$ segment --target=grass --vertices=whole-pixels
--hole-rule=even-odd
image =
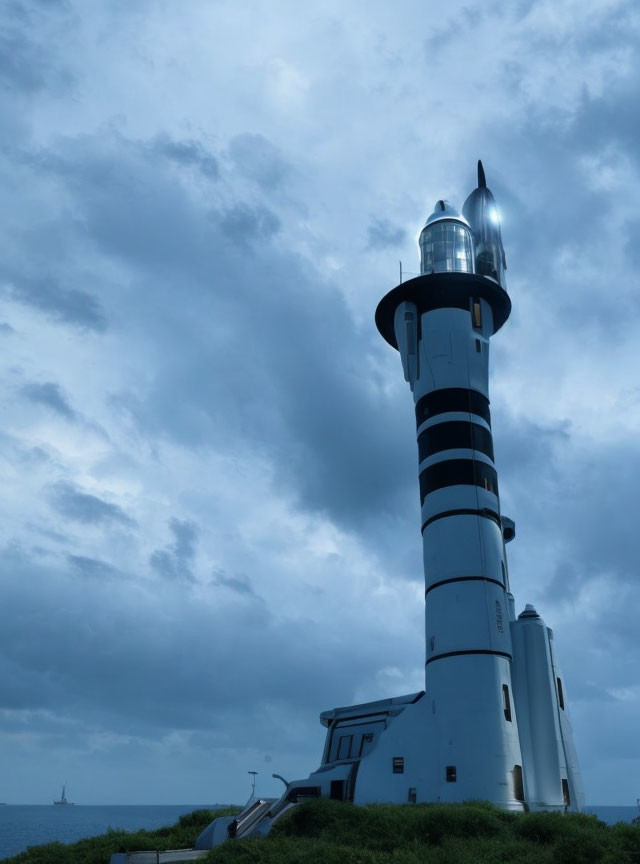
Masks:
[[[362,807],[326,800],[319,800],[301,805],[285,815],[266,838],[228,843],[212,851],[205,860],[211,864],[640,864],[640,828],[624,824],[608,826],[592,815],[547,813],[519,814],[505,812],[486,803],[407,805],[373,805]]]
[[[415,805],[373,805],[362,807],[326,800],[317,800],[295,807],[279,820],[266,838],[228,842],[210,852],[204,861],[210,864],[640,864],[640,828],[622,823],[609,827],[592,815],[547,813],[517,814],[509,813],[482,802],[453,805],[437,804]],[[112,831],[103,836],[68,845],[56,844],[34,847],[4,862],[14,864],[108,864],[111,852],[189,847],[212,818],[211,812],[204,810],[183,816],[175,826],[151,832],[143,831],[132,833]],[[229,815],[236,810],[216,811],[216,815]]]

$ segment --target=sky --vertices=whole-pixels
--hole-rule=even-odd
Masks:
[[[474,185],[478,157],[500,208],[513,313],[492,341],[490,395],[503,513],[516,521],[518,537],[507,547],[517,612],[532,602],[554,631],[589,804],[633,804],[640,791],[640,678],[638,540],[640,457],[640,49],[640,8],[622,0],[503,2],[229,0],[4,0],[0,5],[0,407],[0,801],[49,804],[67,781],[70,800],[80,803],[220,803],[245,801],[255,769],[259,795],[280,795],[273,771],[292,779],[306,777],[320,762],[324,738],[320,710],[421,690],[424,682],[424,593],[413,403],[397,354],[380,338],[373,321],[376,304],[398,282],[398,269],[418,270],[417,236],[438,197],[460,206]]]

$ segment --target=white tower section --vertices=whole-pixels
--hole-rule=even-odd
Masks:
[[[433,719],[438,795],[443,802],[484,798],[509,809],[521,809],[524,801],[522,762],[511,678],[512,645],[510,632],[507,570],[491,430],[488,391],[489,338],[505,320],[511,304],[498,282],[474,275],[473,234],[467,221],[442,200],[438,202],[420,237],[422,276],[398,287],[392,330],[402,358],[405,377],[413,391],[416,413],[426,597],[426,651],[425,688]]]
[[[421,275],[396,287],[380,301],[375,319],[382,336],[400,352],[405,377],[414,396],[417,429],[426,608],[425,700],[430,714],[426,738],[433,770],[431,797],[447,802],[481,798],[513,811],[532,806],[579,807],[581,792],[572,743],[565,743],[556,704],[556,682],[546,626],[540,621],[515,621],[513,598],[510,594],[505,543],[515,535],[514,522],[501,516],[489,407],[488,374],[490,337],[507,321],[512,305],[504,287],[506,265],[496,207],[479,162],[478,187],[465,202],[462,215],[441,199],[420,235]],[[512,626],[521,654],[515,665]],[[521,712],[524,720],[523,750],[517,718]],[[517,695],[513,680],[516,664],[518,669]]]

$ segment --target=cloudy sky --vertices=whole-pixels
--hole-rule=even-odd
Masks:
[[[622,0],[510,2],[215,0],[4,0],[0,5],[0,316],[1,366],[0,673],[0,801],[48,803],[66,779],[74,802],[242,802],[249,792],[248,770],[257,770],[260,794],[279,794],[271,772],[301,778],[318,765],[324,739],[319,710],[422,689],[424,667],[423,582],[413,406],[397,354],[381,339],[372,322],[376,303],[397,281],[398,264],[417,270],[417,233],[439,196],[460,205],[475,183],[475,161],[481,156],[502,215],[513,315],[492,343],[492,411],[503,511],[517,521],[518,537],[508,548],[517,610],[532,601],[555,632],[590,804],[632,804],[640,791],[639,503],[640,451],[640,9]]]

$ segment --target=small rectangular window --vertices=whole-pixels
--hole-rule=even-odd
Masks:
[[[417,792],[416,787],[409,787],[408,794],[408,803],[416,803],[417,797]]]
[[[361,736],[360,745],[357,754],[353,754],[361,757],[366,750],[367,750],[366,745],[372,743],[374,739],[373,733],[366,733]]]
[[[475,341],[476,351],[477,353],[481,353],[482,348],[481,345],[481,340],[477,339]]]
[[[562,780],[562,786],[563,798],[565,806],[570,806],[570,796],[568,780],[564,777]]]
[[[457,777],[456,766],[446,766],[446,782],[457,782]]]
[[[351,746],[353,738],[353,735],[344,735],[340,739],[337,758],[340,760],[349,758],[351,750]]]
[[[557,677],[557,683],[558,701],[560,708],[564,710],[565,706],[564,701],[562,683],[560,677]]]
[[[344,800],[344,792],[345,780],[333,780],[330,784],[330,798],[334,800],[338,800],[340,801]]]
[[[482,329],[482,322],[481,305],[479,300],[474,300],[472,307],[472,313],[473,327],[478,329]]]
[[[503,707],[505,719],[507,721],[512,721],[511,709],[510,702],[509,689],[508,685],[504,684],[502,685],[503,701]]]
[[[404,774],[404,757],[393,757],[392,762],[392,769],[394,774]]]
[[[524,798],[523,777],[521,765],[514,765],[513,774],[514,796],[517,800],[523,802]]]

